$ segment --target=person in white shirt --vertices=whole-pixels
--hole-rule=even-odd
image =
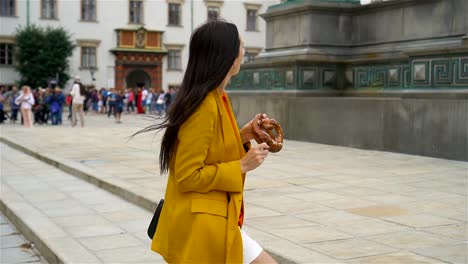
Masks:
[[[21,112],[23,118],[23,122],[24,126],[28,128],[32,128],[33,126],[32,106],[33,106],[35,102],[34,97],[29,86],[25,85],[24,85],[20,94],[16,99],[14,103],[20,106]]]
[[[142,92],[142,98],[141,96],[142,104],[143,109],[146,109],[147,100],[148,96],[148,91],[145,87]]]
[[[81,127],[84,127],[83,103],[85,98],[85,87],[81,84],[79,76],[75,76],[74,81],[70,94],[73,98],[72,103],[72,127],[75,127],[77,123],[77,114],[81,115],[80,116],[80,121]]]

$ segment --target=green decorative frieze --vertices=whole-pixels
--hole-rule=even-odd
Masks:
[[[336,87],[337,75],[337,69],[336,65],[331,64],[329,65],[313,65],[303,66],[293,65],[290,67],[277,67],[246,69],[242,69],[239,74],[232,78],[231,82],[227,89],[236,90],[300,90],[317,89],[332,88]]]
[[[360,65],[348,64],[342,66],[343,71],[337,64],[322,64],[296,65],[276,67],[264,67],[243,69],[232,80],[228,88],[232,90],[306,90],[329,89],[371,89],[382,90],[415,89],[449,89],[468,88],[468,56],[464,55],[449,57],[416,57],[397,63],[381,64],[364,64]]]

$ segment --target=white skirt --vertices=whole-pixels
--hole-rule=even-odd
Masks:
[[[263,250],[261,246],[246,233],[241,229],[241,233],[243,245],[243,263],[245,264],[249,264],[255,260],[261,253]]]

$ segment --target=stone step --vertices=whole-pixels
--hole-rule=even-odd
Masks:
[[[24,157],[33,164],[46,167],[50,170],[54,171],[52,179],[62,180],[66,177],[65,183],[72,182],[74,187],[70,190],[77,190],[77,194],[83,190],[94,193],[99,197],[108,197],[103,199],[105,203],[97,205],[97,210],[104,213],[111,212],[120,208],[119,203],[124,208],[132,208],[138,211],[140,215],[139,219],[127,224],[133,225],[132,228],[136,228],[135,224],[139,224],[139,232],[132,234],[141,240],[150,243],[150,240],[146,236],[146,229],[153,212],[157,205],[156,199],[164,196],[156,192],[155,197],[146,197],[138,193],[135,188],[128,187],[128,182],[120,181],[114,177],[110,177],[101,172],[94,171],[88,167],[79,164],[50,154],[43,154],[38,151],[35,151],[4,137],[0,137],[0,144],[4,153],[8,153],[13,152]],[[2,186],[5,186],[0,204],[0,209],[6,213],[10,219],[14,219],[14,223],[35,243],[40,251],[49,262],[57,261],[74,263],[74,259],[68,259],[64,261],[58,256],[46,245],[37,233],[30,229],[28,223],[24,223],[22,215],[18,215],[14,209],[15,204],[9,206],[3,200],[3,196],[6,197],[5,201],[8,201],[9,197],[13,197],[13,200],[22,198],[8,183],[4,183],[2,178]],[[76,204],[73,202],[64,202],[61,205],[62,190],[44,189],[40,191],[47,197],[51,196],[50,201],[57,202],[58,207],[48,209],[55,211],[51,214],[63,214],[60,212],[61,207],[71,210],[69,218],[62,216],[71,221],[76,221],[76,228],[80,228],[80,219],[86,222],[103,220],[98,216],[93,218],[94,213],[87,210],[86,205]],[[277,254],[271,250],[266,249],[269,253],[278,263],[287,264],[293,264],[295,262],[282,255]],[[40,219],[47,219],[47,215],[42,215],[36,212],[35,218]],[[149,245],[143,249],[146,254],[151,253]],[[75,219],[74,215],[85,214],[83,219],[79,218]],[[39,201],[35,201],[39,206],[43,206],[43,200],[39,198]],[[98,228],[91,225],[91,227],[83,227],[80,229],[86,230],[86,228]],[[64,224],[73,227],[75,223],[66,223]],[[85,199],[85,204],[89,196],[87,196],[77,199]],[[20,206],[30,206],[22,201]],[[69,242],[71,247],[78,242]],[[71,191],[65,186],[64,191]],[[45,225],[51,225],[50,221],[43,220],[49,224]],[[249,230],[249,226],[245,226],[245,230]],[[29,178],[34,182],[35,178]],[[163,259],[157,259],[164,263]],[[67,208],[71,205],[73,209]],[[44,200],[49,201],[49,197]],[[111,208],[106,208],[107,204]],[[119,235],[115,238],[120,239]],[[29,191],[28,187],[25,191]],[[75,185],[75,182],[80,184]],[[110,201],[106,202],[108,198]]]
[[[1,184],[2,188],[0,208],[26,238],[30,240],[49,263],[165,263],[158,254],[150,250],[151,241],[146,235],[146,229],[151,217],[151,213],[108,192],[35,159],[23,153],[1,144],[2,154],[1,158],[2,172]]]
[[[161,191],[155,190],[151,193],[145,193],[139,192],[139,186],[132,185],[128,181],[124,181],[107,174],[102,171],[98,171],[82,164],[61,157],[50,153],[43,153],[38,150],[32,149],[4,135],[0,139],[1,142],[34,158],[42,161],[68,174],[79,178],[98,187],[114,194],[132,203],[152,212],[156,209],[157,203],[165,194]]]
[[[4,214],[0,212],[0,263],[11,263],[20,264],[24,263],[33,264],[48,264],[48,262],[39,254],[34,246],[34,244],[27,240],[15,227]]]

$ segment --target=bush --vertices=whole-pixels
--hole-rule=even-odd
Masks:
[[[75,47],[71,39],[71,35],[62,28],[54,28],[48,27],[45,29],[35,25],[18,28],[16,34],[16,45],[17,49],[16,54],[16,70],[20,73],[21,77],[20,83],[29,85],[33,87],[41,86],[46,88],[51,80],[55,80],[58,74],[58,85],[63,87],[70,77],[68,74],[69,64],[69,58],[72,54]]]

